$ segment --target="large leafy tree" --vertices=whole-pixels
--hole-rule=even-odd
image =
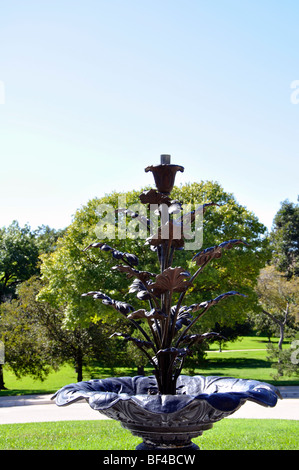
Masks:
[[[273,229],[271,233],[271,239],[273,250],[273,261],[277,269],[285,274],[288,279],[292,278],[294,276],[299,276],[299,204],[292,203],[288,200],[285,200],[276,214],[273,223]]]
[[[57,241],[63,234],[65,230],[56,230],[44,225],[33,231],[28,224],[21,228],[17,221],[13,221],[11,225],[0,229],[0,303],[9,300],[15,296],[16,289],[19,284],[29,279],[31,276],[39,274],[39,270],[40,262],[39,258],[40,254],[52,252],[55,250]]]
[[[281,351],[286,332],[291,335],[296,331],[296,319],[298,323],[299,315],[299,279],[295,278],[291,280],[287,280],[283,273],[277,271],[273,265],[270,265],[261,270],[258,280],[257,289],[262,314],[268,318],[275,325],[279,332],[279,340],[278,347]]]
[[[127,290],[133,279],[128,279],[124,273],[112,268],[121,263],[121,254],[127,253],[136,255],[143,270],[157,272],[158,267],[156,254],[145,247],[145,239],[118,238],[120,227],[116,227],[115,239],[98,239],[99,205],[108,204],[117,210],[119,199],[126,200],[127,207],[140,202],[139,198],[140,192],[133,191],[125,194],[113,193],[100,199],[93,199],[76,212],[73,223],[69,226],[63,238],[59,240],[56,251],[49,255],[44,255],[41,270],[46,285],[41,291],[38,298],[64,310],[66,324],[72,327],[92,321],[113,324],[118,316],[117,311],[109,306],[95,300],[91,297],[82,297],[83,293],[100,290],[113,298],[133,305],[135,310],[146,302],[134,288]],[[266,229],[251,212],[237,202],[232,194],[226,193],[218,183],[210,182],[200,182],[174,188],[171,196],[185,204],[200,204],[213,202],[218,205],[208,207],[204,214],[203,231],[203,244],[199,251],[218,245],[226,240],[239,239],[246,241],[249,245],[238,245],[228,253],[224,251],[221,259],[215,259],[200,275],[185,302],[191,303],[209,300],[225,292],[236,290],[247,296],[241,300],[236,298],[215,308],[211,314],[205,317],[201,328],[205,330],[212,327],[216,322],[227,326],[242,322],[246,316],[246,311],[252,309],[257,302],[257,297],[254,289],[259,272],[269,257],[268,242],[264,234]],[[175,251],[174,265],[187,267],[192,274],[198,268],[192,259],[197,253],[189,250],[185,251],[179,249]],[[88,245],[105,240],[114,249],[113,254],[97,249],[85,250]],[[120,315],[123,325],[126,325],[125,315]]]
[[[55,251],[57,244],[58,239],[64,235],[65,229],[54,229],[47,225],[41,225],[36,229],[32,232],[35,238],[37,247],[40,254],[49,253]]]
[[[267,333],[268,337],[275,335],[279,336],[278,348],[270,343],[268,344],[269,358],[273,363],[272,367],[276,368],[278,372],[277,377],[298,373],[298,364],[292,362],[292,348],[282,349],[284,338],[294,336],[298,330],[298,321],[299,317],[298,302],[299,248],[299,205],[285,200],[275,216],[273,222],[273,227],[270,237],[270,243],[272,255],[268,266],[261,270],[256,290],[259,300],[259,306],[253,314],[254,322],[258,330]]]
[[[283,349],[283,344],[285,337],[294,338],[298,331],[299,309],[299,278],[294,276],[288,280],[284,273],[280,272],[272,265],[267,265],[260,273],[256,290],[259,298],[260,310],[256,312],[256,324],[259,325],[262,321],[266,325],[270,323],[269,327],[279,338],[278,347],[269,342],[267,346],[268,354],[268,358],[272,363],[272,367],[276,369],[278,373],[273,377],[278,379],[284,375],[298,374],[298,362],[292,359],[293,352],[292,347]]]
[[[0,315],[0,331],[6,330],[6,362],[10,361],[18,374],[37,371],[42,375],[48,368],[44,360],[44,354],[39,354],[45,350],[38,346],[37,324],[35,323],[29,328],[29,320],[24,316],[20,315],[21,310],[15,310],[18,294],[18,288],[32,276],[39,274],[40,261],[39,254],[55,251],[57,240],[63,234],[63,230],[58,230],[52,229],[48,226],[42,226],[33,231],[27,224],[21,228],[17,221],[13,221],[11,225],[0,229],[0,307],[3,303],[2,315]],[[4,388],[3,369],[2,364],[0,364],[0,388]],[[13,350],[18,351],[17,355],[14,356]],[[8,343],[14,347],[7,347]],[[16,302],[9,304],[12,300]],[[24,295],[24,288],[21,293]],[[29,349],[30,354],[26,353]]]
[[[72,365],[76,372],[78,381],[82,380],[83,374],[83,368],[91,364],[93,360],[104,357],[107,365],[112,364],[110,358],[112,350],[107,347],[107,338],[112,332],[108,325],[96,325],[91,323],[85,327],[78,325],[70,330],[64,326],[64,315],[62,310],[55,308],[46,302],[37,302],[36,297],[42,286],[40,279],[35,276],[19,285],[17,292],[18,296],[10,302],[6,302],[0,305],[0,338],[5,346],[5,366],[11,369],[17,377],[27,375],[43,380],[51,370],[55,370],[62,364],[66,362]],[[4,388],[4,376],[0,377],[0,389]]]
[[[16,289],[17,285],[26,280],[38,272],[38,261],[39,251],[37,246],[35,237],[29,226],[20,227],[17,221],[14,221],[9,227],[0,229],[0,303],[5,301],[13,297]]]
[[[5,366],[11,369],[18,378],[24,375],[29,375],[36,379],[44,379],[52,368],[57,366],[59,362],[57,357],[54,353],[55,348],[52,348],[52,344],[45,332],[45,328],[39,323],[39,316],[47,315],[52,316],[54,312],[53,308],[44,303],[40,305],[36,304],[35,297],[37,293],[36,284],[37,281],[32,282],[28,280],[18,286],[18,297],[10,301],[4,302],[0,305],[0,338],[5,347]],[[3,368],[1,368],[0,375],[0,389],[4,389],[4,379]]]

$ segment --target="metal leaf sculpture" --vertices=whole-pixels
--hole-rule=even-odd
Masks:
[[[129,293],[133,293],[137,292],[137,297],[141,300],[150,300],[151,296],[151,294],[148,290],[146,286],[146,283],[144,283],[140,280],[139,279],[135,279],[131,285],[129,289]]]
[[[193,255],[193,274],[180,267],[172,267],[174,254],[185,247],[191,225],[200,233],[201,227],[197,227],[197,215],[201,216],[208,209],[219,204],[209,202],[186,214],[180,201],[172,200],[169,194],[173,186],[176,172],[183,171],[183,167],[170,164],[170,155],[161,155],[161,165],[148,167],[145,171],[152,171],[156,182],[157,190],[144,191],[140,196],[141,203],[148,205],[151,212],[160,217],[161,224],[158,228],[154,223],[155,233],[143,210],[138,213],[125,208],[115,211],[121,216],[117,219],[122,225],[125,221],[121,214],[137,220],[151,230],[146,245],[158,256],[159,270],[152,272],[135,269],[139,262],[137,255],[121,251],[103,242],[92,243],[83,250],[98,248],[102,255],[110,253],[109,265],[114,259],[116,264],[110,269],[118,275],[124,274],[129,281],[128,296],[134,297],[132,303],[114,299],[102,291],[91,291],[81,295],[102,301],[104,306],[113,308],[127,320],[139,335],[116,332],[110,338],[117,337],[136,346],[152,366],[154,375],[150,376],[121,377],[86,381],[64,386],[54,396],[59,407],[85,398],[93,409],[121,422],[123,427],[131,431],[134,436],[142,437],[143,441],[136,449],[151,451],[177,450],[186,454],[199,448],[191,440],[212,427],[214,423],[236,411],[247,399],[264,406],[275,406],[280,392],[269,384],[256,381],[214,376],[186,376],[181,373],[187,357],[192,355],[192,347],[212,339],[225,339],[221,334],[210,331],[204,333],[192,332],[192,328],[211,308],[228,299],[244,295],[234,289],[206,301],[191,304],[185,301],[188,291],[197,292],[196,278],[209,263],[222,257],[224,252],[238,246],[243,248],[248,243],[240,239],[232,239],[201,251]],[[188,230],[183,230],[187,224]]]
[[[103,242],[92,243],[84,249],[96,248],[103,252],[110,252],[118,264],[113,267],[113,271],[125,274],[128,279],[133,279],[127,293],[136,295],[136,301],[149,302],[149,308],[136,308],[128,303],[112,299],[104,293],[99,291],[92,291],[82,295],[101,300],[104,305],[113,307],[137,328],[144,338],[144,341],[122,333],[116,333],[112,336],[122,337],[125,341],[132,341],[146,356],[153,367],[159,394],[176,394],[176,382],[181,372],[186,357],[192,353],[190,348],[195,344],[215,337],[219,334],[211,332],[203,334],[188,334],[195,324],[209,309],[228,297],[244,295],[236,291],[230,291],[220,295],[213,299],[187,306],[182,304],[189,289],[196,289],[195,280],[204,267],[212,260],[221,258],[223,252],[239,245],[249,245],[245,241],[238,239],[233,239],[203,250],[195,254],[192,259],[199,268],[192,275],[181,267],[171,267],[175,250],[183,248],[187,236],[182,229],[183,225],[193,223],[197,215],[218,204],[211,202],[202,205],[188,214],[181,214],[182,208],[180,201],[172,200],[169,195],[174,183],[174,179],[176,171],[184,171],[182,166],[163,164],[149,167],[145,171],[153,171],[158,190],[152,189],[141,194],[140,199],[143,204],[154,205],[161,218],[161,223],[156,233],[147,239],[147,243],[153,250],[157,252],[160,269],[159,273],[153,273],[136,269],[139,261],[136,255],[120,251]],[[127,209],[120,209],[117,213],[123,213],[139,220],[149,228],[149,219]],[[150,335],[141,325],[145,321],[150,331]]]
[[[121,272],[125,272],[127,274],[127,278],[131,278],[134,277],[138,278],[141,282],[145,282],[149,280],[151,278],[156,277],[156,274],[151,273],[147,271],[139,271],[129,266],[118,265],[113,267],[112,266],[112,270],[117,270]]]
[[[127,341],[131,341],[139,347],[142,348],[150,348],[152,347],[152,343],[149,341],[140,340],[140,339],[132,337],[130,335],[123,333],[119,333],[115,332],[109,337],[111,338],[115,336],[120,336],[124,338],[126,342]]]
[[[175,292],[184,292],[192,284],[185,279],[190,277],[190,273],[186,272],[183,268],[179,267],[174,268],[170,267],[165,269],[161,274],[157,275],[155,282],[150,285],[150,289],[154,291],[155,295],[159,295],[168,291]]]
[[[113,306],[116,310],[125,315],[134,310],[134,308],[129,304],[125,302],[121,301],[117,301],[112,299],[108,296],[107,295],[100,292],[94,291],[93,291],[86,293],[82,294],[82,297],[87,296],[91,296],[95,299],[103,300],[102,301],[102,303],[106,305]]]
[[[151,226],[151,220],[135,212],[128,209],[122,208],[116,210],[116,213],[122,213],[127,214],[133,219],[139,220],[144,226],[149,227]]]
[[[127,252],[122,252],[111,247],[105,243],[101,242],[97,243],[94,243],[87,246],[83,251],[85,251],[91,248],[99,248],[103,251],[110,251],[112,254],[113,258],[124,261],[126,263],[131,266],[134,265],[138,265],[139,261],[137,256],[133,254],[125,253]]]
[[[227,241],[215,246],[208,248],[205,249],[195,255],[192,259],[192,260],[197,262],[195,263],[200,266],[206,265],[207,263],[213,259],[221,258],[222,254],[222,250],[225,249],[227,250],[232,248],[234,245],[239,244],[248,245],[248,243],[240,239],[233,239],[228,241]]]
[[[176,224],[180,224],[182,226],[187,223],[189,224],[193,222],[194,222],[195,218],[197,214],[204,214],[207,208],[211,206],[219,206],[217,203],[211,202],[199,206],[198,208],[188,213],[183,215],[177,219],[175,221]]]
[[[137,319],[156,320],[161,320],[167,317],[168,316],[164,313],[156,309],[153,309],[149,312],[144,309],[140,309],[138,310],[133,312],[129,314],[127,318],[136,320]]]
[[[189,312],[185,306],[181,307],[179,310],[177,316],[176,313],[176,306],[173,306],[171,309],[172,323],[173,321],[174,315],[176,315],[175,330],[176,332],[182,328],[184,326],[188,326],[191,322],[193,317],[192,316]]]

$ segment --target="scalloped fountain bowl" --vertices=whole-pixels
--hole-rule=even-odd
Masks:
[[[157,391],[156,380],[154,376],[146,377],[142,376],[99,379],[90,380],[64,386],[52,396],[58,406],[65,406],[84,398],[94,410],[98,411],[110,418],[120,421],[123,427],[127,429],[133,434],[142,438],[143,442],[135,448],[139,450],[165,450],[169,449],[192,450],[199,450],[198,446],[193,443],[191,439],[199,436],[206,430],[211,429],[214,423],[232,414],[237,410],[248,400],[267,407],[274,407],[281,396],[276,388],[269,384],[253,380],[245,380],[226,377],[206,376],[188,376],[180,375],[177,381],[177,395],[160,395]]]

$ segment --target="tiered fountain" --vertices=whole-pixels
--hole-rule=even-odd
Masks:
[[[139,261],[134,254],[122,253],[104,242],[93,243],[85,249],[98,249],[108,252],[121,263],[113,268],[134,279],[130,289],[143,304],[148,301],[148,309],[143,308],[135,309],[126,302],[115,300],[102,292],[88,292],[83,296],[91,296],[114,308],[137,328],[144,338],[137,338],[121,333],[114,334],[134,343],[148,359],[153,368],[153,376],[118,377],[85,381],[65,386],[54,395],[58,406],[68,405],[84,398],[94,410],[121,422],[122,426],[144,440],[136,449],[147,450],[156,450],[179,449],[183,451],[197,450],[198,446],[193,443],[193,439],[212,427],[214,423],[234,413],[248,400],[263,406],[275,407],[279,393],[276,388],[263,382],[226,377],[181,375],[185,359],[191,351],[193,345],[214,337],[217,333],[192,334],[192,327],[209,309],[225,298],[241,294],[235,291],[230,291],[208,301],[190,305],[185,305],[185,298],[190,287],[194,287],[198,276],[212,259],[220,258],[223,252],[246,242],[237,238],[203,250],[194,255],[193,260],[196,267],[193,276],[181,267],[171,267],[175,250],[184,248],[185,241],[183,230],[178,231],[184,224],[184,216],[173,218],[171,214],[181,208],[178,202],[171,201],[170,194],[174,186],[175,176],[178,171],[184,172],[184,167],[170,163],[170,155],[161,155],[161,164],[147,167],[144,171],[153,173],[157,189],[146,191],[140,195],[141,202],[149,206],[154,203],[159,211],[161,223],[157,231],[147,241],[148,246],[157,254],[160,267],[158,274],[137,269]],[[204,212],[211,203],[201,206],[200,210]],[[196,209],[191,215],[191,223],[196,216]],[[145,321],[149,328],[143,326]]]

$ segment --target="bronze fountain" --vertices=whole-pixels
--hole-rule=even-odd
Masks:
[[[149,307],[136,309],[126,302],[115,300],[100,291],[92,291],[81,295],[91,296],[114,308],[137,328],[144,338],[135,338],[123,333],[115,333],[111,336],[119,336],[132,343],[142,351],[153,368],[153,376],[118,377],[85,381],[64,386],[53,396],[58,406],[68,405],[84,398],[93,409],[121,422],[122,426],[144,440],[136,449],[141,450],[179,450],[184,452],[200,449],[191,440],[212,427],[214,423],[234,413],[248,400],[264,406],[275,406],[280,395],[277,389],[269,384],[253,380],[245,380],[228,377],[206,376],[187,376],[181,374],[186,357],[190,354],[193,345],[215,337],[217,333],[192,334],[191,328],[210,308],[229,297],[242,294],[235,291],[226,292],[213,299],[188,306],[183,303],[188,290],[202,271],[213,260],[221,257],[223,252],[237,245],[247,245],[246,241],[238,239],[228,240],[216,246],[202,250],[192,257],[197,271],[192,275],[181,267],[171,267],[175,250],[184,248],[185,241],[182,229],[185,216],[171,218],[171,213],[180,209],[179,202],[171,200],[170,195],[174,185],[176,173],[185,171],[182,166],[171,164],[169,155],[162,155],[160,165],[146,167],[145,171],[153,173],[157,189],[145,190],[140,196],[140,202],[149,206],[155,204],[161,216],[161,223],[157,231],[147,239],[147,244],[158,256],[160,273],[153,273],[136,269],[140,261],[135,255],[118,251],[104,242],[93,243],[84,249],[96,248],[111,254],[119,262],[113,269],[124,273],[130,279],[134,279],[128,292],[135,293],[139,302],[148,302]],[[200,210],[204,213],[205,209],[214,203],[201,205]],[[194,221],[196,210],[190,214],[189,220]],[[141,322],[146,322],[149,328],[144,328]]]

